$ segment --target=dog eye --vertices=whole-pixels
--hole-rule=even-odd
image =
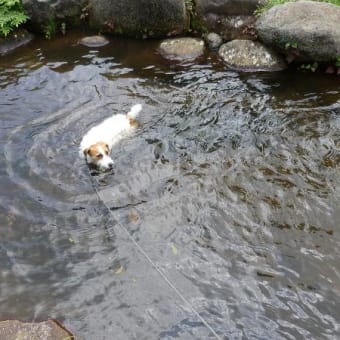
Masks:
[[[99,159],[103,158],[103,155],[102,154],[98,154],[95,156]]]

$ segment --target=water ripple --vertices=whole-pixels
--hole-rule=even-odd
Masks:
[[[219,335],[227,338],[334,339],[339,332],[339,218],[340,105],[338,83],[329,77],[286,73],[253,75],[226,71],[218,62],[181,65],[168,65],[155,52],[156,42],[145,42],[114,40],[102,49],[87,49],[77,44],[79,36],[71,36],[44,43],[0,61],[5,70],[0,79],[2,92],[0,137],[3,162],[0,167],[2,193],[0,197],[0,257],[2,261],[0,312],[5,318],[39,319],[56,316],[78,334],[91,338],[110,339],[113,333],[119,338],[157,339],[207,339],[212,335],[138,252],[122,232],[117,221],[125,226],[137,242]],[[89,128],[116,112],[125,112],[136,102],[143,102],[142,128],[114,148],[115,168],[113,173],[96,174],[91,178],[83,160],[77,156],[80,138]],[[116,219],[116,224],[95,195],[92,184],[96,187]]]

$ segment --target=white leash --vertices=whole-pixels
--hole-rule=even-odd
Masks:
[[[93,185],[95,191],[98,198],[103,204],[109,212],[113,218],[119,226],[125,233],[136,248],[145,258],[149,263],[159,274],[168,285],[176,294],[189,308],[196,316],[206,327],[218,340],[223,340],[216,332],[212,327],[199,313],[185,297],[176,287],[170,280],[166,275],[150,257],[146,252],[137,242],[129,232],[125,226],[119,222],[119,221],[114,215],[112,211],[105,201],[101,197],[96,185],[92,179],[91,173],[90,172],[91,181]]]

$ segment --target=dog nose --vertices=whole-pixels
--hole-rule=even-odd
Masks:
[[[112,169],[113,167],[113,163],[109,163],[108,165],[109,169]]]

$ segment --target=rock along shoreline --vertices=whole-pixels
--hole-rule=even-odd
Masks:
[[[278,71],[286,68],[288,63],[294,62],[306,65],[312,64],[325,65],[329,73],[340,73],[340,7],[329,3],[302,0],[272,7],[259,16],[255,16],[255,12],[264,0],[87,0],[47,0],[43,2],[36,0],[23,0],[23,7],[30,20],[24,25],[28,31],[49,38],[77,27],[86,27],[101,34],[110,34],[143,39],[151,38],[168,39],[176,37],[176,40],[162,41],[160,48],[163,56],[172,60],[194,59],[202,54],[202,47],[218,51],[220,57],[228,68],[246,71]],[[14,33],[5,39],[0,39],[0,55],[8,53],[13,49],[29,42],[31,38],[24,37],[21,29],[20,34]]]

